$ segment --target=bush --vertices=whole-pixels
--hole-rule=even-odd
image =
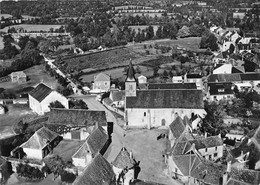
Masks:
[[[19,165],[18,163],[17,169],[16,167],[17,173],[20,176],[22,176],[29,179],[43,179],[44,177],[43,171],[42,173],[38,168],[33,167],[29,166],[31,165],[25,164],[20,163]]]
[[[68,171],[64,171],[60,174],[61,176],[61,181],[64,182],[71,183],[76,179],[76,175],[72,173],[66,172]]]

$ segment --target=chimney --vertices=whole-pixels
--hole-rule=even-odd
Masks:
[[[231,172],[231,162],[230,160],[227,164],[227,167],[226,172],[229,173]]]
[[[207,138],[207,132],[205,132],[204,135],[205,138]]]

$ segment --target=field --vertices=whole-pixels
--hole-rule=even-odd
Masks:
[[[19,94],[24,93],[28,93],[26,91],[26,89],[31,89],[28,87],[32,87],[36,85],[41,82],[42,82],[51,87],[55,89],[56,88],[58,83],[57,84],[56,80],[44,71],[44,66],[42,65],[36,65],[38,66],[34,66],[25,70],[24,71],[27,76],[28,76],[28,81],[25,83],[21,83],[23,84],[8,82],[0,83],[0,87],[7,89],[14,92],[19,92]],[[24,88],[25,92],[23,92],[22,88],[23,90]]]
[[[199,37],[189,37],[187,38],[180,38],[176,40],[174,40],[166,39],[162,41],[157,41],[153,42],[159,45],[168,46],[174,47],[185,48],[188,50],[195,51],[201,51],[201,49],[199,49],[199,46],[201,38]]]
[[[58,65],[65,71],[69,69],[70,71],[72,68],[72,72],[78,71],[78,72],[82,70],[82,71],[87,72],[92,71],[109,69],[122,66],[126,66],[129,62],[131,59],[133,63],[138,63],[142,62],[148,58],[143,56],[142,56],[138,53],[133,51],[130,49],[123,47],[119,48],[104,51],[100,52],[92,53],[84,55],[68,58],[63,59],[63,61],[61,65],[57,64]]]
[[[126,77],[126,73],[124,71],[124,67],[122,67],[118,68],[109,70],[101,71],[103,72],[111,75],[112,80],[117,79],[121,80],[119,81],[124,81]],[[141,73],[142,75],[147,76],[152,76],[153,74],[153,69],[149,67],[143,66],[139,66],[141,71]],[[94,73],[83,75],[80,77],[82,82],[90,82],[94,80],[94,76],[101,72],[96,72],[98,73]],[[137,78],[140,74],[136,74],[136,76]]]
[[[45,31],[45,32],[50,30],[50,28],[53,28],[54,30],[59,28],[63,25],[44,25],[28,24],[21,24],[19,25],[15,25],[6,27],[2,29],[0,29],[0,31],[7,32],[9,28],[13,27],[16,28],[23,28],[23,29],[28,31],[26,32],[36,32]]]

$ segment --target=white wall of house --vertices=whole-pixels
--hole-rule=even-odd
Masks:
[[[183,80],[182,76],[173,76],[172,78],[172,82],[175,83],[182,83],[183,81]]]
[[[58,101],[67,109],[69,108],[69,106],[68,99],[59,93],[55,91],[53,91],[41,102],[42,108],[42,113],[44,114],[45,112],[49,112],[50,110],[49,106],[51,102]]]
[[[183,174],[177,166],[175,162],[173,161],[172,156],[169,156],[167,160],[168,168],[168,172],[171,177],[178,177],[183,183],[188,182],[188,177],[184,176]]]
[[[72,161],[73,165],[77,166],[78,167],[83,167],[83,168],[85,167],[91,162],[92,158],[91,154],[86,154],[86,157],[84,158],[76,158],[72,156]]]
[[[116,176],[116,181],[119,177],[120,172],[121,173],[123,169],[118,168],[114,166],[112,166],[112,168]]]
[[[86,140],[89,135],[89,134],[86,129],[87,128],[81,128],[80,131],[80,140]],[[60,135],[64,138],[63,139],[71,140],[72,139],[72,135],[71,132],[67,132],[67,133]]]
[[[204,109],[173,109],[169,108],[153,109],[139,109],[141,108],[135,109],[127,108],[126,110],[128,126],[141,127],[150,127],[157,127],[165,125],[165,126],[169,126],[174,120],[177,116],[178,114],[182,119],[185,115],[189,118],[191,118],[192,113],[200,115],[201,117],[205,117],[206,113]]]
[[[42,160],[43,159],[43,155],[42,150],[36,149],[27,148],[23,148],[23,150],[26,154],[28,159],[29,158]]]
[[[199,90],[203,89],[203,83],[202,78],[188,78],[187,81],[189,83],[196,83],[196,85],[197,89],[201,89]]]
[[[109,91],[110,89],[110,81],[94,81],[93,85],[93,89],[97,89],[105,91]]]
[[[210,95],[209,97],[209,101],[218,101],[223,99],[227,99],[228,100],[234,98],[234,94],[228,94],[224,95]]]
[[[32,110],[32,111],[37,113],[38,114],[42,114],[42,112],[41,103],[39,102],[29,94],[29,106]]]
[[[198,150],[202,156],[209,160],[212,159],[210,160],[215,160],[222,157],[223,155],[223,145],[221,146],[212,147],[205,149],[207,148],[200,149]]]
[[[138,83],[140,84],[147,83],[147,78],[144,76],[142,75],[138,77]]]

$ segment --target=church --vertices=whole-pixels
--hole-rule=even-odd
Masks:
[[[154,89],[138,90],[138,83],[135,77],[135,72],[132,63],[130,62],[125,83],[125,116],[126,126],[130,127],[134,127],[147,128],[149,129],[153,127],[168,126],[172,123],[177,116],[183,117],[186,116],[190,119],[195,116],[205,117],[206,113],[204,109],[203,96],[202,90],[192,89]]]

